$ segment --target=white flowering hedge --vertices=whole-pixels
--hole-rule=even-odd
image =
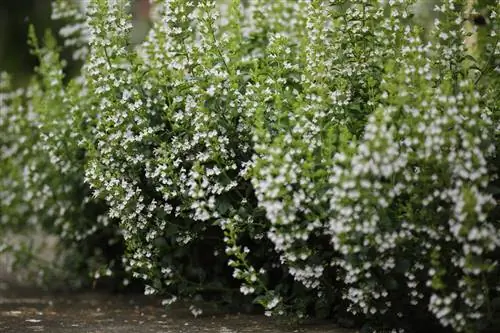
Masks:
[[[85,94],[79,83],[73,82],[65,84],[63,70],[64,62],[60,60],[56,40],[48,31],[44,39],[45,46],[40,46],[34,30],[30,30],[29,39],[34,55],[41,61],[36,76],[26,88],[13,89],[10,76],[4,73],[0,76],[0,168],[2,172],[0,180],[0,234],[6,239],[0,246],[0,252],[13,251],[18,259],[12,263],[19,265],[36,264],[41,270],[37,274],[50,273],[48,259],[30,251],[34,242],[48,234],[59,236],[60,255],[56,260],[58,265],[63,262],[66,268],[63,277],[78,286],[84,281],[78,275],[111,267],[118,272],[123,271],[121,260],[124,245],[116,222],[108,218],[106,202],[93,199],[89,186],[83,182],[86,153],[79,145],[85,135],[90,135],[91,128],[82,121],[83,115],[76,116],[73,112],[84,106],[75,101],[83,101]],[[10,239],[13,231],[32,237],[27,239]]]
[[[436,19],[429,30],[412,19],[414,1],[256,0],[209,1],[157,0],[152,13],[152,26],[143,44],[133,46],[129,44],[130,22],[128,1],[94,0],[83,15],[63,1],[56,1],[55,19],[72,17],[78,24],[62,29],[68,46],[78,46],[74,57],[84,61],[80,76],[66,82],[52,37],[46,38],[46,48],[34,47],[41,60],[38,79],[23,92],[5,93],[0,122],[9,135],[2,139],[2,169],[9,170],[2,180],[2,225],[13,226],[26,222],[25,210],[33,213],[30,225],[41,224],[40,217],[49,219],[45,226],[67,239],[94,246],[92,235],[101,234],[106,242],[123,241],[127,249],[106,257],[110,272],[123,266],[129,276],[143,281],[146,292],[167,295],[165,305],[180,297],[214,297],[235,300],[237,290],[264,307],[267,315],[338,316],[345,310],[365,321],[365,329],[394,328],[416,331],[440,326],[459,332],[478,332],[498,326],[500,287],[500,225],[498,204],[499,80],[498,2],[492,1],[442,1],[435,9]],[[486,24],[473,25],[476,11],[480,12]]]

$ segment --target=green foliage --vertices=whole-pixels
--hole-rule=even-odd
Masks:
[[[134,47],[130,43],[131,24],[127,1],[91,1],[84,17],[61,0],[56,2],[56,18],[73,17],[79,24],[62,32],[78,47],[76,58],[85,59],[79,78],[66,80],[54,38],[47,34],[41,47],[32,33],[31,45],[41,64],[28,90],[3,93],[1,125],[7,135],[2,139],[1,228],[41,227],[61,236],[64,246],[75,249],[90,271],[99,267],[128,281],[131,277],[142,280],[146,293],[166,295],[165,305],[179,298],[217,299],[260,304],[267,315],[318,316],[344,316],[344,309],[364,322],[366,331],[389,328],[416,331],[430,327],[446,327],[458,332],[476,332],[494,327],[499,293],[500,229],[498,207],[498,43],[498,4],[479,3],[489,23],[478,32],[466,17],[472,9],[466,1],[445,1],[437,6],[432,29],[411,20],[414,1],[263,1],[157,0],[152,14],[153,24],[145,41]],[[476,37],[477,47],[465,41]],[[108,244],[123,244],[110,251]]]
[[[2,93],[1,118],[2,134],[1,142],[2,152],[1,161],[2,177],[0,203],[1,221],[0,230],[6,235],[11,230],[23,233],[42,232],[59,236],[62,256],[59,261],[66,261],[70,268],[64,276],[79,283],[89,283],[88,272],[110,266],[120,270],[121,258],[115,255],[123,252],[120,231],[113,225],[117,224],[106,215],[107,208],[104,202],[93,199],[88,186],[83,182],[84,178],[85,152],[78,146],[86,132],[79,119],[73,116],[71,111],[82,106],[73,104],[83,98],[81,86],[75,82],[64,84],[63,63],[60,59],[55,39],[48,31],[45,35],[44,46],[40,46],[32,27],[29,33],[29,40],[33,53],[40,61],[40,66],[36,69],[37,75],[26,89],[19,89],[9,93],[10,78],[4,74],[2,78],[2,87],[6,92]],[[37,261],[45,259],[36,256],[28,256]]]

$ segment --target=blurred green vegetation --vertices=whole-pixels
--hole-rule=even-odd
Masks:
[[[58,28],[50,19],[50,14],[51,0],[18,0],[14,1],[4,0],[0,2],[0,71],[6,71],[12,74],[16,85],[24,83],[29,77],[37,63],[36,58],[30,54],[29,48],[27,44],[27,34],[29,25],[34,24],[37,28],[37,33],[41,36],[46,28]]]
[[[37,59],[30,52],[27,42],[28,27],[33,24],[39,39],[41,40],[46,30],[50,29],[54,31],[54,35],[65,22],[55,22],[50,19],[52,0],[0,0],[0,71],[6,71],[12,74],[14,86],[26,84],[38,63]],[[132,42],[136,43],[141,41],[149,27],[148,12],[149,8],[148,4],[148,0],[134,0],[132,9],[134,16],[134,24],[135,28],[133,32]],[[65,70],[70,73],[75,73],[80,67],[71,60],[71,50],[63,50],[62,54],[62,58],[66,60],[69,65]],[[63,42],[59,39],[60,46]]]

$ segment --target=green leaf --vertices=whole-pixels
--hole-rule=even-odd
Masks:
[[[232,207],[231,203],[224,199],[220,199],[222,200],[217,201],[216,208],[218,212],[222,215],[223,215],[229,211]]]

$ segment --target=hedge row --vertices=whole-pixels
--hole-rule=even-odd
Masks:
[[[257,0],[253,1],[155,0],[151,28],[144,42],[136,46],[129,43],[131,24],[127,1],[91,1],[84,15],[63,0],[54,3],[54,18],[73,20],[62,30],[67,46],[76,47],[75,58],[83,60],[80,77],[67,79],[55,40],[48,32],[42,45],[30,34],[32,48],[40,60],[37,75],[27,89],[11,91],[6,77],[2,77],[0,113],[1,140],[0,229],[40,228],[60,236],[71,263],[86,271],[117,276],[127,285],[132,278],[141,282],[147,294],[163,294],[167,305],[179,298],[200,298],[261,304],[267,315],[339,317],[345,310],[365,322],[365,330],[392,328],[413,332],[441,326],[457,332],[477,332],[498,328],[500,285],[500,223],[498,210],[499,78],[498,2],[445,0],[435,8],[436,19],[430,29],[411,19],[415,1]],[[481,15],[486,24],[475,25],[477,15]]]

